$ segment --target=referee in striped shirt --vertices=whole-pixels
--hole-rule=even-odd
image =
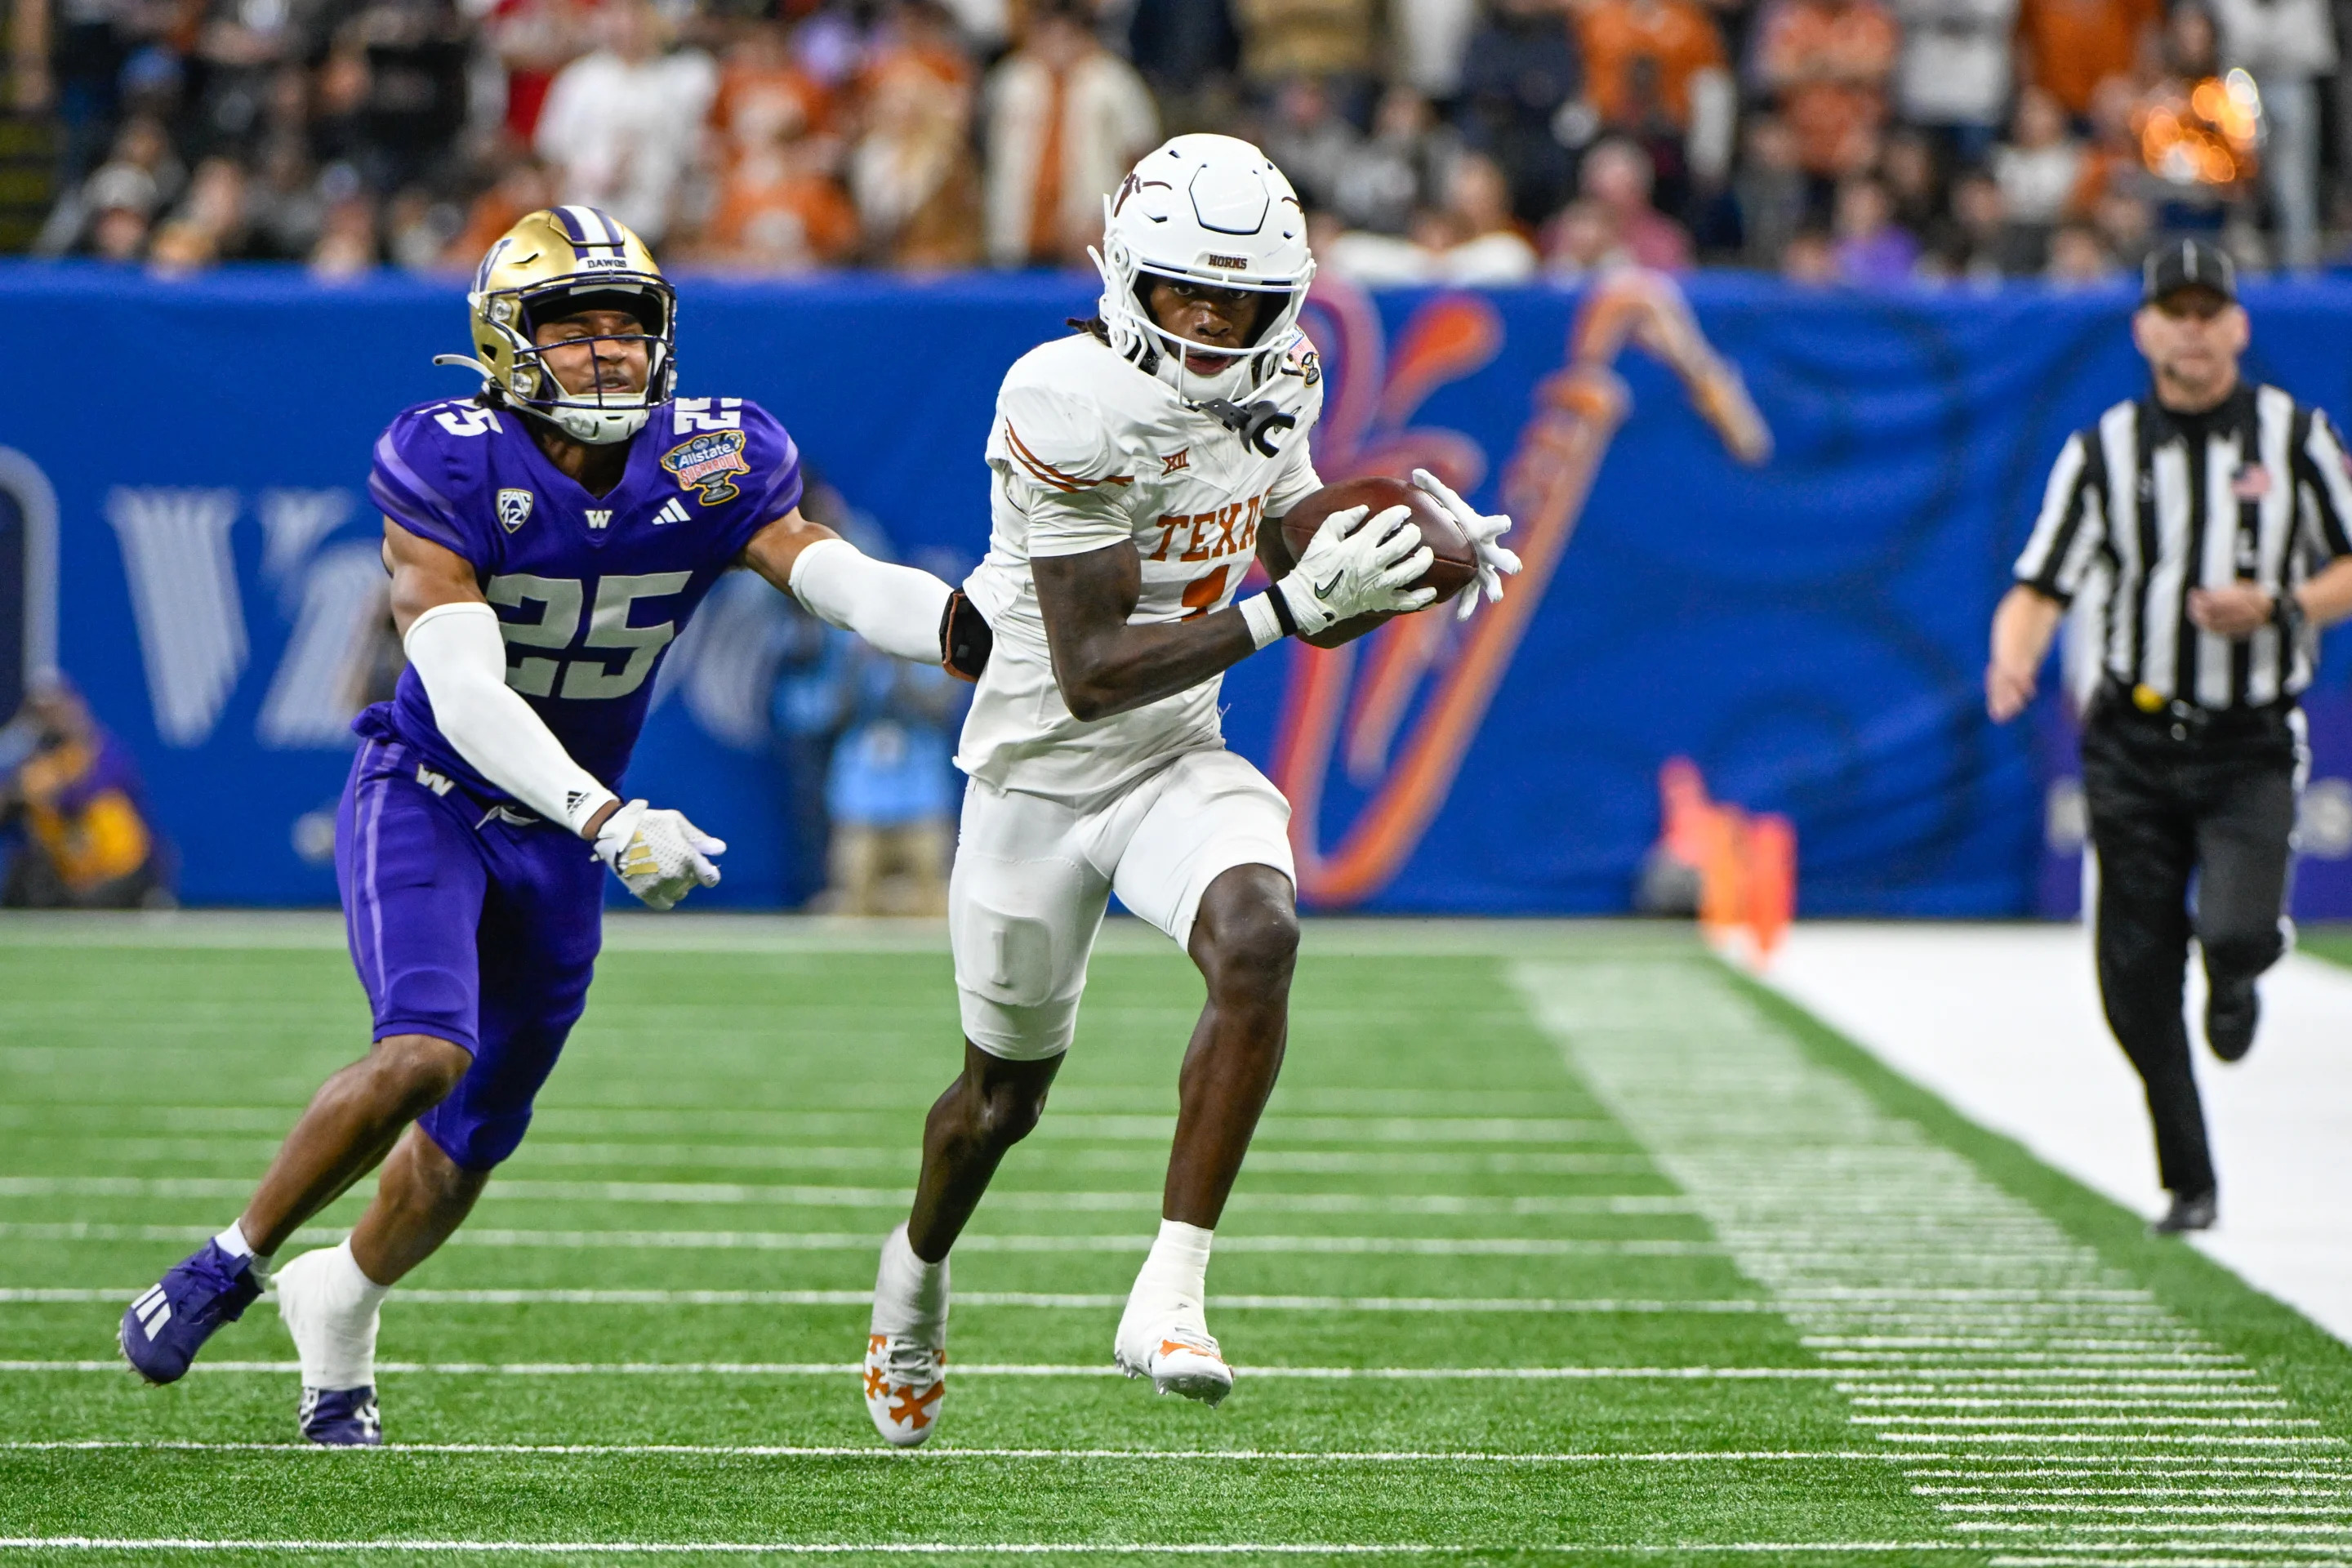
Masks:
[[[2083,774],[2097,868],[2096,965],[2108,1025],[2144,1081],[2168,1211],[2153,1228],[2165,1235],[2212,1226],[2218,1195],[2182,1009],[2188,941],[2199,938],[2210,985],[2205,1037],[2219,1058],[2234,1063],[2252,1047],[2258,1014],[2255,979],[2284,953],[2289,843],[2306,752],[2297,696],[2312,678],[2317,630],[2352,613],[2352,469],[2326,416],[2273,386],[2245,384],[2238,367],[2251,332],[2227,256],[2206,241],[2168,242],[2148,259],[2132,333],[2153,374],[2148,396],[2118,403],[2067,442],[2052,472],[2038,521],[1993,620],[1986,699],[1992,721],[2004,723],[2028,705],[2053,636],[2074,595],[2095,575],[2107,583],[2102,684],[2084,720]]]

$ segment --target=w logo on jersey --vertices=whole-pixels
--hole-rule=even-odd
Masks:
[[[530,518],[535,503],[535,496],[530,489],[509,488],[499,490],[497,500],[497,514],[502,526],[509,534],[517,531]]]

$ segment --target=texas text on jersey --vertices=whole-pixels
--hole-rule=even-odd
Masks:
[[[398,526],[456,552],[476,570],[484,595],[498,611],[509,652],[508,684],[532,706],[572,758],[608,786],[615,786],[647,713],[656,670],[674,639],[719,576],[735,563],[755,533],[798,505],[803,487],[799,452],[789,435],[764,409],[740,398],[678,398],[656,411],[630,451],[622,482],[598,497],[556,468],[528,430],[525,416],[457,400],[419,405],[398,416],[377,444],[369,489],[378,507]],[[393,701],[370,707],[354,724],[362,735],[405,741],[433,767],[491,803],[508,800],[444,740],[417,673],[404,671]]]
[[[1219,747],[1218,679],[1108,719],[1083,723],[1072,717],[1056,682],[1030,566],[1032,559],[1073,555],[1131,541],[1140,560],[1141,591],[1130,625],[1202,617],[1230,605],[1255,561],[1257,530],[1321,486],[1309,458],[1309,433],[1321,410],[1323,389],[1313,351],[1301,340],[1245,409],[1192,401],[1087,332],[1042,344],[1013,363],[1001,388],[986,455],[992,470],[991,547],[965,588],[995,633],[994,653],[976,692],[957,762],[969,773],[1001,787],[1018,763],[1023,791],[1075,797],[1113,788],[1184,752]]]

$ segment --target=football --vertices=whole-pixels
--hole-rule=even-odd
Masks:
[[[1434,559],[1417,584],[1436,589],[1432,607],[1445,604],[1475,576],[1476,556],[1472,542],[1435,498],[1406,481],[1376,475],[1357,478],[1325,487],[1302,500],[1282,519],[1282,537],[1290,560],[1295,563],[1329,515],[1353,507],[1368,505],[1373,517],[1397,505],[1407,506]],[[1307,641],[1320,647],[1333,647],[1364,634],[1391,616],[1371,615],[1347,621]]]

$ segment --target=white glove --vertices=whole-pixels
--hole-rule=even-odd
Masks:
[[[1412,483],[1437,500],[1460,526],[1474,546],[1478,561],[1476,578],[1462,589],[1456,599],[1455,619],[1465,621],[1474,614],[1480,601],[1499,602],[1503,596],[1502,576],[1517,574],[1523,569],[1517,554],[1495,542],[1514,525],[1507,514],[1484,515],[1475,512],[1462,498],[1427,469],[1416,468],[1411,476]]]
[[[1339,622],[1370,614],[1410,612],[1423,608],[1433,600],[1434,589],[1408,587],[1428,570],[1433,559],[1406,506],[1392,507],[1366,521],[1370,508],[1359,506],[1329,515],[1289,573],[1269,591],[1281,595],[1300,635],[1316,635]]]
[[[712,887],[721,879],[719,870],[709,858],[724,852],[725,842],[704,834],[677,811],[650,808],[645,799],[629,800],[606,819],[594,842],[594,854],[613,869],[632,894],[656,910],[670,910],[696,886]]]

